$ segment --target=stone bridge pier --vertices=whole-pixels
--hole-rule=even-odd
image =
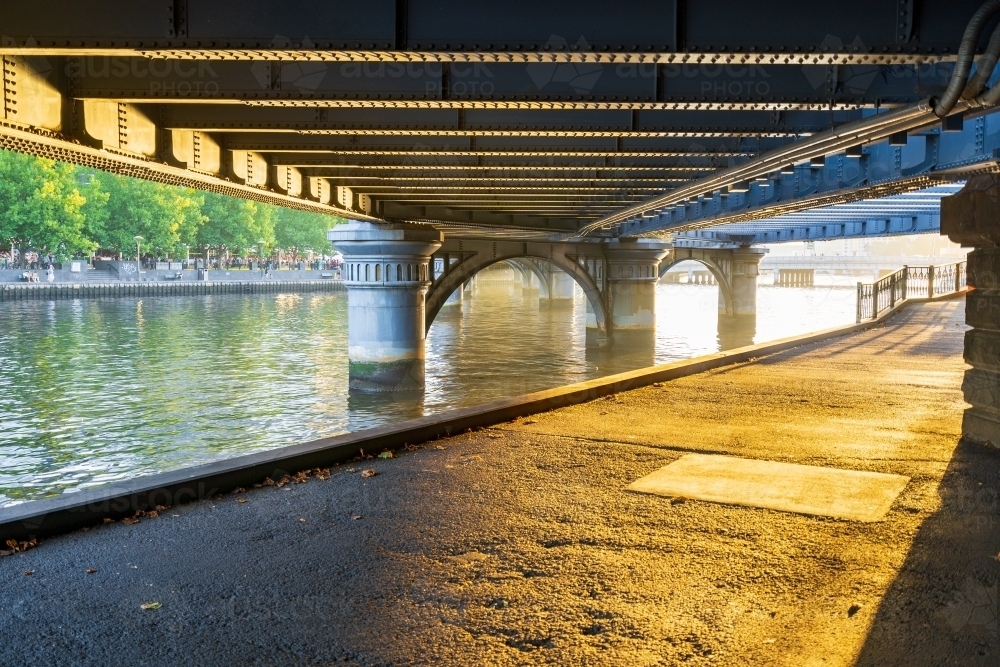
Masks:
[[[966,299],[966,324],[973,328],[965,333],[964,360],[972,367],[966,371],[963,387],[965,401],[971,406],[963,413],[963,438],[1000,448],[1000,204],[1000,175],[985,174],[972,177],[960,193],[941,199],[941,229],[952,241],[975,249],[967,256],[967,282],[969,289]]]
[[[576,284],[572,276],[549,265],[545,269],[547,288],[547,293],[540,294],[540,303],[555,307],[573,308],[575,301],[575,290]]]
[[[368,392],[418,390],[424,386],[425,334],[425,298],[430,285],[430,257],[443,241],[442,233],[430,226],[405,223],[378,224],[351,221],[328,232],[328,237],[345,256],[343,273],[348,295],[349,383],[351,389]]]
[[[756,316],[757,310],[757,286],[760,263],[766,253],[762,250],[746,247],[731,251],[729,271],[729,277],[731,296],[730,302],[726,303],[722,292],[720,289],[719,312],[720,316]]]
[[[610,327],[613,341],[631,341],[655,337],[656,311],[656,287],[659,277],[659,263],[670,251],[661,243],[635,239],[623,239],[608,242],[604,248],[608,264],[607,299],[611,320]]]

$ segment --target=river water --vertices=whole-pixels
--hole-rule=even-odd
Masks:
[[[579,292],[573,307],[541,307],[536,292],[523,291],[513,275],[498,271],[483,275],[460,308],[445,308],[431,327],[427,342],[426,391],[405,396],[347,394],[346,294],[243,295],[4,303],[0,308],[0,507],[115,481],[402,420],[646,366],[853,322],[856,290],[849,285],[799,288],[759,285],[756,330],[718,331],[716,286],[663,284],[657,286],[657,326],[655,346],[594,352],[585,348],[585,299]]]

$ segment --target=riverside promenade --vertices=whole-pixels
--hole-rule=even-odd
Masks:
[[[131,524],[119,522],[44,540],[34,549],[0,558],[0,663],[37,665],[404,665],[818,665],[995,666],[1000,658],[998,610],[1000,452],[961,443],[964,298],[909,306],[880,327],[421,445],[394,457],[340,465],[325,474],[176,507]],[[911,479],[881,522],[864,523],[625,491],[626,485],[692,452],[907,476]]]

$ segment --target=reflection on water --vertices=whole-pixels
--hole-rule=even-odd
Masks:
[[[0,506],[256,450],[267,449],[569,383],[728,348],[851,322],[854,316],[854,289],[760,287],[755,328],[718,326],[716,286],[659,285],[657,332],[647,344],[603,350],[585,349],[585,302],[579,294],[573,307],[540,307],[537,292],[522,292],[519,281],[482,281],[466,295],[463,307],[442,309],[427,338],[427,391],[408,395],[347,395],[346,294],[250,295],[5,303],[0,312]]]

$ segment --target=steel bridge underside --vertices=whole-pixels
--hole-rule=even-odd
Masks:
[[[0,123],[0,146],[124,174],[362,220],[432,222],[451,236],[554,241],[644,236],[672,239],[680,247],[717,246],[938,231],[938,201],[973,174],[996,170],[1000,146],[1000,116],[982,111],[917,122],[908,132],[867,136],[856,144],[679,199],[671,194],[767,153],[944,91],[966,23],[980,0],[873,0],[812,4],[694,0],[655,3],[535,2],[528,7],[506,3],[411,0],[318,3],[309,7],[268,0],[247,0],[236,10],[221,0],[176,0],[143,4],[118,0],[40,0],[4,8],[0,23],[4,76]]]

